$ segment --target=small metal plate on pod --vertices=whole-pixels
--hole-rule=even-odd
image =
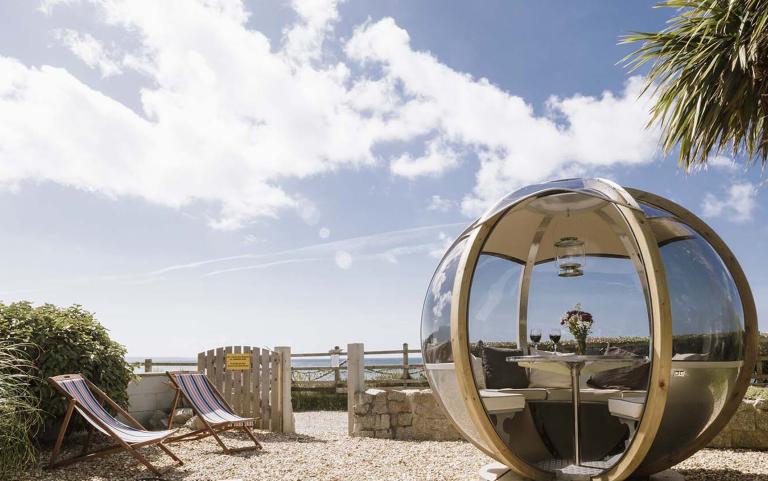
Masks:
[[[673,377],[686,377],[687,375],[687,371],[683,369],[673,369],[672,374]]]

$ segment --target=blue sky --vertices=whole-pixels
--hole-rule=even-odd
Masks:
[[[529,183],[568,176],[602,176],[671,198],[704,217],[731,246],[748,274],[760,313],[768,312],[768,276],[764,254],[756,249],[768,240],[764,179],[759,168],[744,169],[742,159],[718,157],[708,169],[687,175],[658,151],[658,132],[644,129],[648,100],[636,99],[643,82],[616,63],[630,50],[616,39],[628,31],[661,28],[670,12],[651,8],[654,2],[507,2],[381,1],[277,1],[143,2],[62,0],[39,2],[7,0],[0,3],[0,261],[0,299],[85,305],[137,356],[194,355],[198,350],[224,344],[290,345],[300,352],[360,341],[378,349],[418,342],[420,310],[427,284],[445,245],[493,199]]]

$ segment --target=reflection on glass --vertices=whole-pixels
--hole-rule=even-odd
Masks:
[[[657,206],[644,205],[643,209],[656,215],[649,222],[658,243],[666,274],[672,318],[673,346],[672,366],[676,375],[671,378],[665,413],[653,446],[644,463],[650,463],[683,445],[694,441],[718,416],[734,389],[744,352],[744,313],[740,297],[734,281],[723,261],[711,245],[686,223]]]
[[[444,257],[430,282],[422,313],[421,333],[422,339],[422,354],[425,364],[426,374],[434,394],[448,412],[462,434],[480,445],[484,445],[470,417],[463,399],[460,393],[453,360],[450,336],[450,320],[453,288],[459,262],[466,246],[466,238],[456,242],[452,248]]]

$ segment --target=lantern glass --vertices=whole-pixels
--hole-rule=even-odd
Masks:
[[[559,267],[559,271],[558,275],[561,277],[577,277],[583,275],[583,269],[585,265],[586,255],[584,242],[575,237],[564,237],[555,243],[556,260]]]

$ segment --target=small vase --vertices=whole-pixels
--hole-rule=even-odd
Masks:
[[[586,353],[586,337],[579,337],[576,339],[577,343],[576,354],[581,355],[587,354]]]

